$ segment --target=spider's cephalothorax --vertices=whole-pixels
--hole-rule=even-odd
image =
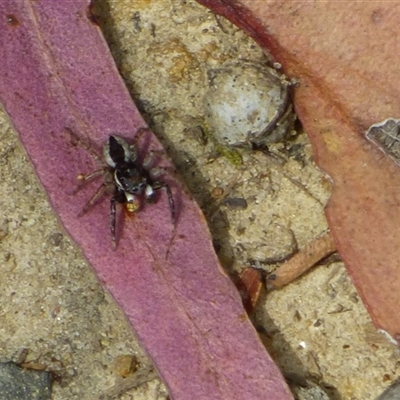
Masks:
[[[113,191],[110,204],[110,224],[112,239],[115,247],[116,241],[116,203],[120,203],[125,204],[128,212],[133,213],[139,210],[141,203],[141,198],[145,198],[149,202],[154,201],[155,191],[164,188],[167,193],[171,215],[173,220],[175,219],[175,209],[174,202],[171,190],[168,184],[162,181],[157,179],[165,171],[160,168],[151,168],[153,157],[153,153],[149,153],[145,158],[142,163],[138,163],[136,149],[134,145],[129,146],[123,138],[113,135],[109,137],[103,148],[103,156],[108,166],[107,171],[111,176],[99,189],[86,205],[82,212],[85,212],[90,206],[94,204],[107,188],[111,187]],[[96,170],[95,172],[84,176],[80,176],[80,179],[86,181],[100,174]]]

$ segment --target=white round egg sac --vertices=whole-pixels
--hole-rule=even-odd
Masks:
[[[287,129],[281,129],[278,134],[274,130],[278,122],[287,109],[288,99],[288,83],[283,81],[276,71],[268,67],[247,63],[240,63],[209,71],[209,89],[205,96],[207,122],[213,135],[222,145],[239,146],[262,142],[267,143],[282,140],[286,133]]]

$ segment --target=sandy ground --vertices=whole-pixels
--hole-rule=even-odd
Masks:
[[[312,150],[305,134],[300,134],[285,145],[279,144],[271,147],[271,154],[241,150],[236,153],[222,151],[207,134],[214,129],[205,123],[205,98],[208,88],[208,72],[231,62],[267,63],[267,59],[256,45],[235,27],[192,1],[167,0],[124,2],[116,0],[97,2],[95,10],[114,57],[132,95],[153,130],[164,143],[181,176],[203,209],[210,225],[221,262],[228,271],[238,271],[245,266],[255,264],[270,272],[285,258],[328,229],[323,210],[329,196],[329,182],[313,163]],[[2,112],[0,116],[0,256],[2,272],[0,283],[0,333],[1,361],[18,359],[23,349],[28,349],[27,361],[39,363],[59,376],[54,385],[54,399],[167,399],[167,392],[153,370],[149,360],[140,348],[123,315],[108,294],[104,292],[80,251],[66,235],[54,214],[6,115]],[[333,258],[280,291],[263,293],[253,319],[268,349],[287,377],[296,382],[308,381],[317,384],[328,393],[330,399],[368,400],[376,398],[399,374],[399,351],[376,331],[341,262]],[[230,202],[225,199],[245,199],[238,202]],[[303,398],[315,399],[310,394]]]

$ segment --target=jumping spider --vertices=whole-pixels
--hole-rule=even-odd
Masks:
[[[103,148],[103,156],[107,166],[101,169],[85,175],[78,175],[78,179],[84,182],[88,181],[103,174],[105,177],[103,183],[84,207],[80,214],[84,213],[103,195],[105,191],[112,190],[113,194],[110,201],[110,227],[112,240],[114,248],[116,247],[116,203],[125,204],[126,210],[130,213],[135,213],[141,208],[141,198],[145,198],[150,203],[155,201],[155,191],[164,188],[167,194],[172,220],[175,221],[175,205],[171,190],[168,184],[158,179],[165,171],[161,168],[152,168],[153,156],[153,151],[146,156],[141,164],[138,161],[137,149],[134,145],[129,146],[125,140],[120,137],[112,134],[107,141]]]

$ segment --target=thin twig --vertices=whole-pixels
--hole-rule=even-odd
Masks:
[[[268,290],[277,289],[282,287],[297,278],[313,266],[319,261],[334,252],[336,248],[333,238],[329,231],[308,244],[305,248],[301,250],[289,260],[276,269],[272,274],[267,277],[266,284]]]

